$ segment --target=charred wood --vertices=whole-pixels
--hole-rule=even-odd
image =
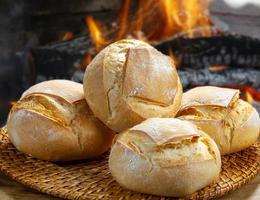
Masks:
[[[233,34],[218,36],[203,38],[196,38],[192,39],[182,38],[178,38],[174,40],[163,42],[155,47],[164,53],[168,53],[168,48],[172,48],[173,51],[177,57],[178,61],[181,63],[181,67],[196,68],[203,68],[214,65],[224,65],[235,68],[239,67],[244,68],[260,68],[260,53],[259,49],[260,45],[260,40],[253,38],[245,36]]]
[[[178,70],[180,78],[181,78],[184,90],[186,90],[195,86],[204,85],[226,86],[245,85],[251,86],[252,87],[258,89],[260,88],[260,70],[247,68],[230,68],[218,71],[211,71],[208,69],[198,69],[198,70],[190,68],[184,68],[179,70]]]
[[[260,87],[260,70],[249,68],[250,69],[240,68],[229,68],[222,70],[216,71],[212,71],[208,69],[205,69],[182,68],[178,70],[179,75],[183,85],[183,89],[186,90],[193,87],[201,85],[227,86],[245,85],[253,87],[259,89]],[[72,75],[71,79],[78,82],[82,82],[83,81],[84,71],[80,70],[78,70]]]
[[[169,41],[165,41],[155,46],[158,49],[164,53],[168,53],[168,49],[172,48],[175,53],[180,64],[179,68],[179,72],[183,82],[184,88],[188,88],[194,85],[203,85],[207,84],[214,85],[247,84],[256,88],[260,88],[260,53],[259,48],[260,44],[260,40],[251,38],[245,36],[231,35],[225,35],[206,38],[200,38],[190,39],[180,38]],[[59,78],[74,79],[79,82],[81,81],[82,73],[78,68],[80,60],[92,49],[93,51],[93,45],[89,39],[89,35],[82,35],[84,36],[77,37],[69,41],[57,42],[38,48],[32,49],[31,53],[33,58],[33,64],[35,67],[35,71],[38,76],[38,81],[53,78]],[[222,65],[228,68],[224,70],[212,71],[208,67],[213,65]]]
[[[181,38],[174,39],[170,41],[165,41],[159,44],[155,45],[156,48],[166,54],[168,53],[168,49],[171,48],[175,54],[180,64],[179,68],[184,68],[203,69],[213,65],[222,65],[237,68],[260,68],[260,53],[259,49],[260,45],[260,40],[240,35],[226,35],[222,36],[218,36],[205,38],[197,38],[193,39]],[[38,71],[44,70],[45,72],[48,67],[59,72],[60,68],[70,69],[73,67],[77,67],[80,61],[93,46],[88,35],[82,35],[84,36],[77,37],[69,41],[53,43],[39,48],[35,48],[31,51],[34,58],[34,63]]]

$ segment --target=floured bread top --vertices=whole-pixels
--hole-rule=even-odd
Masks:
[[[223,88],[211,86],[203,86],[201,87],[197,87],[192,89],[188,91],[183,94],[183,100],[181,108],[181,110],[186,108],[188,107],[203,106],[210,105],[208,106],[213,106],[228,107],[229,106],[235,101],[239,98],[239,90],[231,89],[227,88]]]
[[[32,112],[38,115],[42,115],[63,126],[69,126],[76,117],[78,115],[93,115],[89,108],[87,104],[83,95],[83,88],[81,84],[66,80],[50,80],[52,81],[47,81],[34,85],[24,92],[21,98],[11,109],[10,113],[14,113],[18,110],[23,110],[26,112]]]
[[[155,143],[159,145],[164,143],[173,141],[177,141],[195,136],[200,136],[201,132],[198,131],[194,125],[186,121],[178,120],[179,119],[165,118],[151,118],[146,120],[142,123],[135,126],[129,129],[129,131],[139,131],[144,133],[152,139]]]
[[[154,165],[159,165],[162,167],[168,167],[176,165],[180,165],[195,162],[209,160],[215,160],[217,156],[214,147],[211,142],[209,137],[199,130],[194,125],[189,122],[177,119],[171,118],[151,118],[136,126],[120,134],[114,143],[118,143],[131,150],[143,157]]]
[[[150,104],[162,106],[168,106],[172,104],[176,93],[178,77],[173,61],[168,56],[164,55],[151,46],[144,42],[137,40],[122,40],[108,46],[104,50],[105,54],[103,62],[103,81],[105,93],[107,96],[108,105],[111,112],[117,109],[120,102],[121,97],[126,98],[135,98],[139,101],[142,101]]]
[[[62,98],[70,103],[73,103],[81,100],[84,99],[83,85],[82,84],[67,80],[52,80],[48,81],[45,81],[35,85],[31,87],[23,93],[21,98],[23,98],[28,95],[37,93],[40,94],[45,94],[51,96],[57,96],[61,98]]]
[[[171,58],[162,54],[162,53],[153,48],[138,47],[129,49],[127,55],[126,54],[127,60],[125,66],[123,77],[123,95],[126,97],[133,97],[137,98],[141,101],[146,101],[163,106],[168,106],[172,104],[176,93],[177,87],[177,73],[173,62]]]
[[[217,121],[221,122],[222,126],[227,133],[223,133],[229,135],[230,140],[232,140],[233,136],[233,131],[243,126],[247,121],[254,111],[255,110],[252,105],[240,99],[239,99],[233,103],[229,107],[225,108],[210,106],[200,106],[193,108],[188,108],[179,112],[177,116],[181,119],[197,121],[207,120],[210,121]]]
[[[239,90],[235,90],[226,88],[221,88],[209,86],[203,87],[198,87],[191,90],[185,93],[184,94],[183,103],[182,109],[178,112],[177,117],[188,120],[211,120],[223,122],[223,126],[228,126],[232,130],[236,128],[241,127],[247,120],[252,113],[254,109],[251,105],[244,101],[239,98]],[[200,93],[201,97],[198,97]],[[204,99],[201,101],[198,99]],[[216,99],[215,101],[214,96]]]
[[[180,119],[187,120],[196,124],[203,130],[213,137],[218,140],[218,144],[222,152],[229,152],[232,147],[234,137],[239,129],[245,125],[250,117],[254,114],[255,110],[250,104],[240,99],[239,98],[239,91],[230,89],[223,88],[209,87],[199,87],[185,93],[183,101],[186,103],[177,114],[177,117]],[[202,99],[207,102],[200,103],[203,101],[197,101],[198,99]],[[214,99],[214,95],[218,100],[218,104]],[[204,92],[208,92],[209,94],[204,94]],[[203,96],[198,97],[200,93]],[[195,92],[199,93],[196,95]]]
[[[30,95],[28,95],[19,100],[12,108],[10,112],[11,115],[17,111],[22,110],[25,112],[23,113],[30,112],[35,113],[35,114],[47,117],[49,119],[65,127],[70,126],[72,122],[76,117],[78,115],[92,115],[92,113],[88,107],[87,103],[83,100],[78,101],[76,104],[72,104],[66,101],[65,102],[62,98],[55,96],[51,96],[44,94],[38,94],[34,93]]]

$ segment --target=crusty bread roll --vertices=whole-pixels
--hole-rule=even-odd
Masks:
[[[202,87],[196,87],[183,94],[183,100],[181,109],[178,114],[179,118],[191,121],[202,129],[206,133],[210,135],[214,139],[218,146],[222,155],[223,155],[239,151],[252,145],[258,139],[260,128],[260,121],[258,112],[248,103],[240,99],[239,98],[239,90],[224,88],[209,86]]]
[[[168,56],[164,55],[148,44],[137,40],[122,40],[108,46],[99,53],[93,60],[86,70],[84,78],[84,86],[85,96],[88,103],[94,114],[109,127],[116,131],[121,131],[131,127],[150,117],[174,117],[180,107],[182,95],[182,86],[172,59]]]
[[[182,197],[192,193],[206,186],[214,181],[218,178],[221,168],[221,162],[220,153],[214,141],[206,134],[199,130],[192,123],[172,118],[150,118],[118,135],[111,149],[109,160],[109,167],[112,174],[118,183],[124,187],[134,191],[151,194],[158,195],[178,197]]]
[[[9,115],[7,123],[7,130],[11,141],[17,149],[39,159],[55,161],[61,161],[83,159],[93,157],[103,153],[110,147],[113,137],[113,132],[94,116],[89,109],[84,97],[82,84],[77,83],[65,80],[53,80],[40,83],[32,87],[25,91],[21,98],[12,108]]]

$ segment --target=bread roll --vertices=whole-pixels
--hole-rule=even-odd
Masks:
[[[109,127],[116,131],[121,131],[131,127],[150,117],[174,117],[180,107],[182,95],[182,86],[172,59],[168,56],[164,55],[148,44],[137,40],[122,40],[108,46],[99,53],[93,60],[86,70],[84,78],[84,85],[85,97],[94,114]]]
[[[103,153],[110,147],[114,133],[100,121],[92,114],[86,102],[84,97],[82,84],[77,83],[65,80],[53,80],[40,83],[32,87],[25,91],[21,98],[12,108],[9,115],[7,123],[7,129],[9,137],[12,142],[17,149],[34,157],[45,160],[58,161],[75,160],[89,158],[96,156]]]
[[[196,191],[208,185],[218,178],[221,167],[221,162],[220,153],[215,143],[208,135],[197,129],[197,127],[189,122],[171,118],[152,118],[146,120],[142,123],[118,135],[112,147],[109,159],[109,167],[112,174],[118,183],[124,187],[134,191],[151,194],[158,195],[178,197],[183,197]]]
[[[258,112],[248,103],[240,99],[239,98],[239,90],[209,86],[202,87],[196,87],[183,94],[183,101],[181,109],[178,114],[179,118],[191,121],[202,129],[206,133],[210,135],[214,139],[218,146],[222,155],[228,154],[239,151],[252,145],[258,139],[260,128],[260,121]]]

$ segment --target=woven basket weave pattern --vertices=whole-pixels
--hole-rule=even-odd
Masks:
[[[59,163],[53,163],[32,158],[16,150],[10,142],[7,136],[5,129],[0,129],[0,170],[17,181],[29,187],[54,196],[69,199],[171,199],[161,197],[137,193],[124,189],[117,184],[113,179],[108,169],[108,154],[104,155],[94,160],[90,161]],[[257,175],[260,170],[260,154],[259,156],[260,145],[259,140],[256,144],[241,152],[222,157],[222,170],[221,175],[217,183],[211,185],[189,196],[187,199],[209,199],[219,197],[241,187]]]

